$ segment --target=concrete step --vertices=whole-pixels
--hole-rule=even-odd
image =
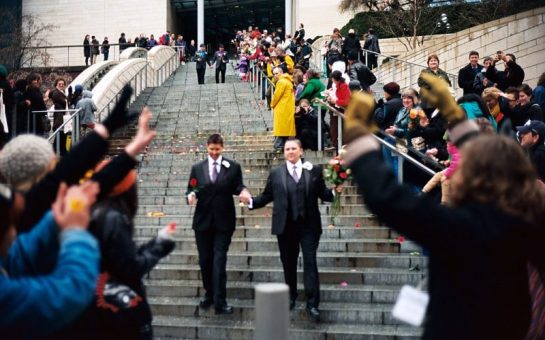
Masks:
[[[400,245],[397,240],[387,239],[329,239],[325,238],[320,241],[318,252],[354,252],[377,253],[400,253]],[[274,237],[260,238],[252,238],[247,237],[243,238],[232,238],[229,249],[233,251],[277,251],[277,241]],[[194,237],[175,237],[177,250],[197,250]],[[134,240],[141,243],[144,242],[149,238],[142,238],[138,237]]]
[[[195,208],[188,205],[181,204],[150,205],[142,204],[139,207],[138,215],[142,216],[146,215],[150,212],[162,212],[171,215],[185,215],[195,210]],[[254,216],[271,217],[273,208],[272,203],[271,204],[259,209],[251,210],[245,207],[239,206],[239,204],[235,205],[235,208],[238,215],[247,215]],[[340,216],[345,215],[356,215],[360,214],[365,215],[369,215],[370,213],[366,206],[357,204],[346,204],[341,206]],[[327,216],[330,214],[331,204],[320,204],[318,207],[322,216]]]
[[[350,239],[397,239],[398,233],[386,227],[374,226],[350,226],[346,227],[338,226],[324,229],[320,240],[335,239],[339,239],[343,240]],[[233,236],[235,238],[256,238],[277,239],[271,233],[270,227],[265,227],[255,228],[255,226],[240,226],[235,229]],[[165,226],[151,226],[139,225],[135,230],[134,235],[138,237],[153,237],[157,235],[158,231]],[[176,237],[194,237],[194,230],[189,226],[178,226],[176,232]]]
[[[187,197],[185,195],[185,189],[181,188],[169,188],[167,189],[163,188],[159,189],[155,188],[141,188],[138,190],[139,196],[138,200],[140,204],[151,205],[177,204],[181,206],[186,204]],[[341,205],[350,204],[364,204],[363,197],[359,195],[342,194],[340,199]],[[240,204],[238,197],[234,196],[233,201],[236,207]],[[257,191],[252,194],[260,193],[260,191]],[[325,205],[329,205],[331,203],[324,203]]]
[[[371,325],[402,325],[401,321],[392,318],[391,311],[394,305],[373,303],[374,304],[338,302],[322,302],[319,307],[321,312],[320,318],[321,322],[328,323],[358,324]],[[185,317],[196,316],[204,318],[216,319],[213,308],[204,310],[198,306],[199,302],[199,298],[171,298],[149,297],[148,301],[154,315],[173,315]],[[255,300],[229,299],[228,302],[234,309],[234,314],[222,317],[225,319],[241,321],[255,319]],[[299,302],[293,310],[289,312],[291,321],[296,322],[300,322],[309,321],[305,308],[305,302]]]
[[[165,225],[174,222],[181,226],[190,226],[193,222],[193,217],[190,215],[168,215],[168,214],[161,217],[135,216],[134,222],[136,226],[143,225],[149,226],[158,225],[156,226]],[[373,215],[340,215],[334,218],[335,226],[349,226],[364,225],[362,226],[378,225],[376,217]],[[240,215],[236,217],[235,225],[265,227],[271,225],[271,218],[255,215]],[[322,216],[322,226],[323,228],[331,226],[331,218],[328,216]]]
[[[323,267],[319,269],[319,279],[321,283],[339,284],[343,282],[350,284],[391,285],[399,285],[406,284],[417,285],[425,275],[425,271],[412,271],[394,268],[366,268],[332,267]],[[227,281],[233,281],[256,282],[283,282],[284,280],[282,268],[267,266],[253,266],[249,268],[246,266],[227,266]],[[150,272],[150,278],[157,280],[201,280],[201,275],[199,266],[193,265],[184,265],[160,264]],[[302,283],[303,275],[303,271],[298,269],[298,280]]]
[[[332,302],[367,303],[392,304],[395,303],[402,285],[372,285],[350,284],[327,284],[321,283],[320,288],[321,300]],[[146,280],[147,295],[151,297],[199,298],[204,296],[205,291],[202,287],[202,281],[198,280]],[[258,284],[253,282],[235,281],[235,282],[227,281],[227,299],[255,299],[255,285]],[[303,284],[299,281],[298,288],[298,301],[302,302],[306,301]]]
[[[417,266],[423,270],[427,268],[427,261],[425,257],[419,256],[411,256],[407,254],[364,253],[352,252],[337,253],[333,252],[321,252],[317,254],[317,262],[318,268],[327,267],[368,268],[386,268],[409,269]],[[251,267],[255,265],[260,266],[270,266],[281,267],[280,255],[278,251],[233,251],[228,253],[227,264],[230,266],[242,267],[241,266]],[[196,250],[188,251],[175,251],[168,256],[162,263],[169,264],[198,265],[198,254]],[[303,269],[303,259],[301,253],[298,260],[298,267]]]
[[[253,320],[237,321],[228,319],[223,316],[211,318],[203,318],[194,316],[182,317],[167,317],[159,316],[154,318],[154,336],[158,339],[166,338],[173,339],[249,339],[253,339]],[[421,330],[413,327],[396,325],[357,325],[347,324],[313,323],[307,321],[303,322],[290,322],[289,340],[399,340],[415,340],[421,338]]]

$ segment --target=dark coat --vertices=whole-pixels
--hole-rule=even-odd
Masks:
[[[538,176],[541,181],[545,181],[545,146],[543,143],[543,138],[540,138],[537,144],[530,148],[528,151],[530,158],[538,174]]]
[[[216,51],[213,58],[212,63],[218,69],[222,70],[226,70],[226,66],[229,60],[229,58],[227,53],[225,50],[222,54],[220,51]]]
[[[539,105],[534,103],[531,103],[523,106],[517,105],[514,110],[509,116],[513,123],[514,128],[515,127],[524,125],[528,120],[536,120],[543,121],[543,114]]]
[[[245,189],[241,168],[239,164],[232,160],[222,157],[222,165],[216,182],[212,183],[209,175],[208,158],[192,166],[190,174],[190,179],[196,179],[197,183],[197,191],[188,182],[187,194],[194,191],[198,200],[196,205],[192,228],[199,231],[205,231],[213,228],[223,231],[230,231],[235,229],[236,221],[236,213],[233,199],[233,195],[239,195],[242,190]],[[227,162],[231,165],[227,168],[223,163]]]
[[[379,53],[381,52],[380,50],[379,43],[378,39],[376,35],[370,34],[367,38],[364,44],[364,46],[363,48],[367,50]]]
[[[84,57],[90,57],[91,55],[91,50],[90,43],[88,39],[84,39],[83,43],[84,47],[83,46],[84,53]]]
[[[372,85],[376,82],[376,77],[369,68],[362,63],[357,61],[350,65],[348,73],[351,80],[358,80],[362,88],[366,91]]]
[[[495,66],[488,68],[485,75],[492,82],[497,84],[497,86],[501,91],[505,91],[509,87],[519,87],[522,83],[524,79],[525,74],[522,68],[512,60],[507,63],[508,71],[498,71]]]
[[[288,174],[285,163],[271,170],[267,180],[266,186],[261,195],[253,198],[253,204],[252,209],[256,209],[264,206],[273,201],[272,230],[272,235],[279,235],[283,234],[288,216],[288,202],[287,179]],[[318,205],[318,198],[327,201],[332,201],[334,197],[331,189],[327,188],[324,181],[321,167],[314,165],[312,169],[308,170],[303,168],[302,175],[305,181],[306,189],[306,205],[308,224],[314,231],[321,234],[322,228],[320,213]]]
[[[195,53],[194,60],[196,63],[196,68],[197,70],[202,69],[206,69],[206,64],[211,65],[211,63],[207,58],[207,53],[199,50]]]
[[[474,87],[474,80],[476,75],[473,70],[471,64],[466,65],[466,66],[459,70],[458,79],[458,84],[463,90],[464,95],[471,93],[476,93]],[[477,63],[477,70],[482,70],[483,66]]]
[[[530,322],[531,303],[528,288],[527,262],[531,260],[542,272],[545,268],[545,228],[528,224],[490,205],[468,203],[456,208],[443,206],[425,197],[416,197],[408,187],[400,186],[389,168],[384,162],[380,151],[372,151],[358,158],[351,166],[353,175],[370,210],[387,225],[429,250],[429,291],[430,297],[423,339],[524,339]]]
[[[400,94],[397,94],[392,96],[389,100],[380,102],[375,112],[375,120],[381,130],[384,130],[393,125],[394,125],[397,115],[403,106]]]
[[[63,115],[68,112],[59,110],[65,110],[68,106],[68,99],[66,95],[61,91],[55,88],[55,89],[51,90],[49,94],[49,98],[53,101],[55,113],[54,111],[53,116],[54,117],[53,124],[53,131],[59,128],[63,123]]]
[[[92,39],[91,44],[92,44],[92,48],[91,50],[93,55],[99,55],[99,41],[95,38],[96,39]]]
[[[359,54],[359,53],[361,49],[361,45],[360,41],[356,35],[354,34],[348,34],[343,43],[342,50],[342,54],[346,56],[352,51]]]

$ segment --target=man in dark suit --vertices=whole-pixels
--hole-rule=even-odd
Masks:
[[[479,58],[479,53],[476,51],[470,51],[469,57],[470,63],[464,67],[459,70],[458,79],[458,84],[463,90],[464,95],[472,93],[475,93],[474,86],[474,80],[478,73],[480,73],[483,68],[483,65],[478,64]]]
[[[199,258],[199,262],[204,287],[206,291],[204,299],[199,304],[201,308],[206,309],[214,304],[216,314],[233,314],[233,308],[226,303],[226,258],[232,235],[235,229],[235,222],[236,214],[232,195],[240,195],[242,200],[247,200],[250,196],[243,183],[241,167],[237,162],[223,157],[223,138],[218,134],[213,134],[208,138],[207,145],[208,155],[206,159],[192,166],[187,192],[187,200],[190,205],[196,204],[192,228],[194,229]]]
[[[316,254],[322,230],[320,214],[318,204],[318,198],[327,201],[332,201],[334,196],[333,191],[326,187],[322,174],[322,169],[307,162],[302,163],[301,158],[303,151],[300,140],[290,138],[285,144],[284,148],[285,164],[271,170],[264,190],[261,195],[247,200],[244,198],[240,199],[247,202],[250,209],[256,209],[264,206],[272,201],[274,205],[272,221],[272,234],[277,236],[279,249],[284,272],[285,281],[290,290],[290,309],[294,309],[297,296],[297,262],[300,245],[302,249],[304,268],[304,287],[307,300],[307,311],[312,320],[317,321],[320,315],[318,308],[320,297],[319,281]]]
[[[219,76],[221,72],[221,83],[225,83],[225,79],[226,67],[228,60],[227,52],[224,50],[224,46],[223,44],[219,44],[219,50],[215,52],[214,56],[212,61],[215,68],[215,75],[216,83],[220,82]]]
[[[212,67],[211,63],[207,58],[206,48],[204,44],[200,44],[200,48],[196,53],[194,59],[196,63],[196,68],[198,79],[198,84],[204,84],[204,78],[206,70],[206,66],[207,64],[211,67]]]

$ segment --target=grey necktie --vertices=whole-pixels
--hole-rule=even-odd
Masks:
[[[214,184],[216,181],[218,176],[217,165],[218,164],[217,162],[213,162],[213,165],[212,174],[211,180]]]
[[[299,179],[299,177],[298,177],[296,169],[297,169],[297,166],[294,166],[293,169],[292,176],[295,182],[298,183]]]

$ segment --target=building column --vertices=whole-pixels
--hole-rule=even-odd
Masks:
[[[198,27],[197,29],[198,33],[197,40],[197,48],[202,44],[204,44],[204,0],[198,0],[197,3],[197,23]]]
[[[292,13],[293,9],[292,0],[285,0],[285,34],[292,34],[294,33],[292,29]]]

